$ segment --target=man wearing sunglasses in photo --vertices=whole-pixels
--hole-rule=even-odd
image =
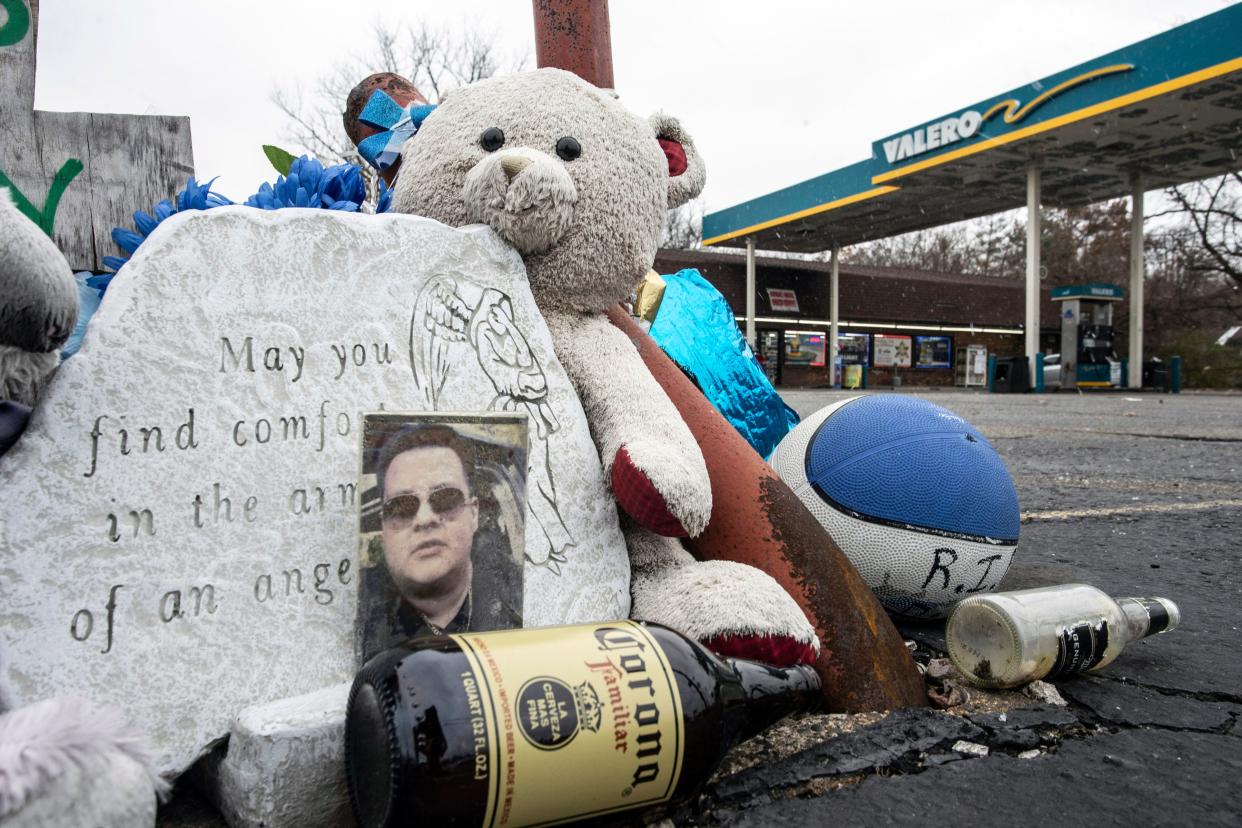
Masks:
[[[473,476],[475,466],[473,444],[448,425],[430,424],[406,426],[389,437],[381,450],[376,471],[382,505],[382,540],[386,566],[400,596],[393,618],[393,634],[400,637],[516,627],[521,627],[521,569],[498,543],[495,533],[480,529],[480,505]]]

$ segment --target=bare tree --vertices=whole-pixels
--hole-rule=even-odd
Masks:
[[[696,198],[677,208],[668,210],[666,214],[666,223],[660,247],[672,249],[700,249],[702,240],[702,227],[704,212],[704,205],[701,197]]]
[[[978,258],[975,253],[971,230],[968,225],[960,223],[950,226],[918,231],[875,241],[849,248],[842,259],[846,262],[852,264],[928,270],[943,272],[970,273],[977,272]]]
[[[495,33],[475,23],[465,22],[457,29],[439,28],[423,22],[399,28],[383,22],[376,22],[373,28],[374,40],[369,51],[351,56],[337,63],[307,90],[300,87],[275,87],[270,98],[290,121],[283,137],[326,163],[352,163],[362,166],[370,194],[374,196],[378,178],[361,158],[343,128],[341,114],[349,91],[366,76],[378,72],[392,72],[406,77],[434,104],[450,89],[502,73],[521,71],[528,62],[528,54],[507,55],[497,45]]]
[[[1025,275],[1025,217],[1022,211],[1010,211],[952,225],[924,230],[875,241],[849,249],[846,260],[850,263],[971,274],[1021,281]],[[1046,209],[1043,213],[1041,251],[1050,285],[1078,281],[1087,276],[1094,279],[1114,279],[1127,270],[1129,226],[1127,202],[1123,199],[1066,209]]]
[[[1221,273],[1211,254],[1205,250],[1197,228],[1190,224],[1181,224],[1148,235],[1147,249],[1147,296],[1145,311],[1149,329],[1181,328],[1206,326],[1223,328],[1242,320],[1242,286],[1232,282],[1228,276]]]
[[[1198,267],[1203,274],[1211,274],[1231,280],[1235,285],[1242,286],[1242,173],[1236,170],[1217,178],[1167,189],[1165,193],[1174,206],[1163,212],[1154,214],[1151,218],[1174,214],[1184,216],[1198,240],[1198,246],[1203,255]]]
[[[1023,274],[1024,244],[1024,228],[1014,210],[977,218],[971,225],[973,269],[969,271],[981,275],[1000,278],[1020,278]]]

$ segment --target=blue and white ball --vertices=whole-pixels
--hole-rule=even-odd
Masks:
[[[769,461],[775,470],[798,495],[834,539],[891,614],[919,618],[943,618],[957,600],[996,589],[1008,569],[1019,538],[1020,514],[1014,483],[999,455],[981,433],[956,414],[922,399],[901,394],[854,397],[826,407],[805,419],[782,440]]]

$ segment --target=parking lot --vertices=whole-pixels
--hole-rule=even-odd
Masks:
[[[719,777],[709,789],[705,810],[689,821],[742,826],[828,824],[898,825],[1035,824],[1237,825],[1242,817],[1242,725],[1242,671],[1239,630],[1242,619],[1242,396],[1225,394],[1077,393],[1000,395],[975,392],[904,389],[948,408],[977,426],[999,450],[1015,480],[1023,517],[1020,545],[1002,588],[1013,589],[1072,582],[1090,583],[1116,596],[1165,596],[1181,605],[1183,626],[1170,633],[1130,645],[1118,660],[1098,673],[1057,683],[1069,707],[1050,707],[1022,697],[1003,715],[985,710],[954,715],[928,711],[898,713],[853,729],[844,722],[814,722],[825,734],[791,755],[772,745],[768,760]],[[784,399],[804,416],[848,394],[834,391],[786,391]],[[942,624],[904,625],[903,632],[926,648],[942,646]],[[980,758],[953,748],[961,740],[989,748]]]
[[[1183,625],[1173,632],[1133,644],[1102,672],[1057,683],[1068,707],[1044,704],[1016,693],[977,694],[967,706],[949,713],[929,709],[854,716],[808,716],[786,723],[734,750],[698,802],[663,815],[647,813],[629,824],[747,826],[860,825],[1029,825],[1053,821],[1060,826],[1139,825],[1236,826],[1242,818],[1242,663],[1239,632],[1242,616],[1242,395],[1123,393],[1020,395],[907,389],[955,412],[979,428],[1000,452],[1014,478],[1023,515],[1020,544],[1003,589],[1086,581],[1116,596],[1164,596],[1180,604]],[[170,828],[220,828],[225,823],[185,784],[161,814],[160,825]],[[782,395],[803,417],[852,393],[832,391],[787,391]],[[902,626],[924,655],[943,646],[942,623]],[[961,752],[959,741],[987,748],[986,757]]]

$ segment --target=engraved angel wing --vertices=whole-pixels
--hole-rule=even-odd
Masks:
[[[473,310],[459,295],[455,280],[449,277],[437,276],[430,280],[416,298],[410,329],[410,359],[416,385],[420,389],[432,409],[437,409],[440,392],[448,376],[450,361],[447,357],[448,343],[467,341],[466,332]]]
[[[469,322],[469,338],[477,353],[480,365],[491,381],[498,395],[497,402],[509,411],[518,403],[527,408],[540,438],[544,439],[559,428],[559,422],[547,401],[548,391],[547,380],[528,343],[514,321],[511,301],[507,295],[493,289],[486,289]]]

